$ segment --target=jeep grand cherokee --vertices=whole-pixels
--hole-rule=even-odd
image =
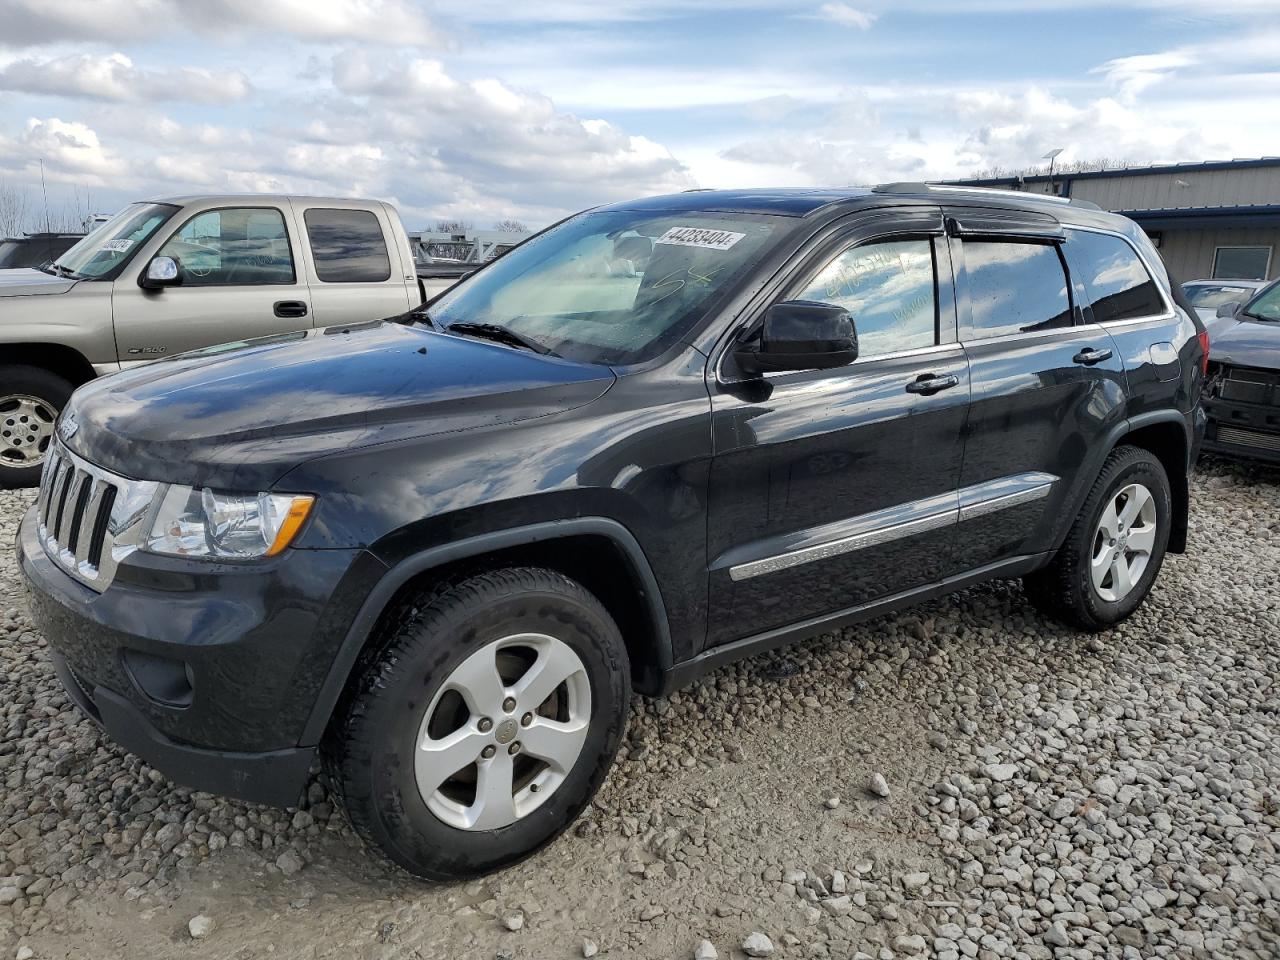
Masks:
[[[1148,594],[1166,553],[1185,549],[1189,475],[1201,434],[1206,336],[1149,242],[1132,222],[1076,202],[902,183],[868,190],[696,192],[607,206],[569,218],[486,267],[429,306],[388,321],[336,326],[210,348],[123,372],[80,388],[61,417],[37,502],[21,523],[18,548],[33,607],[69,696],[113,738],[180,783],[284,806],[296,801],[318,752],[359,833],[399,864],[429,879],[469,878],[528,856],[577,817],[604,778],[624,732],[631,689],[659,695],[731,660],[994,577],[1022,577],[1031,601],[1083,630],[1104,630],[1129,616]]]

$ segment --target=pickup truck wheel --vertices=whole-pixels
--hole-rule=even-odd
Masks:
[[[0,488],[10,489],[36,486],[39,482],[43,464],[54,435],[54,422],[74,390],[73,385],[61,377],[37,367],[9,365],[0,367]]]
[[[587,805],[607,773],[624,733],[629,701],[629,664],[622,636],[603,605],[581,585],[556,571],[511,567],[439,587],[407,605],[387,623],[363,659],[331,725],[323,751],[329,776],[343,797],[352,824],[363,839],[410,872],[429,880],[450,881],[477,877],[530,856],[568,827]]]
[[[1047,567],[1023,579],[1029,597],[1038,608],[1063,621],[1090,631],[1102,631],[1128,618],[1146,598],[1164,560],[1171,527],[1172,498],[1167,475],[1161,462],[1145,449],[1121,445],[1107,459],[1062,547]]]

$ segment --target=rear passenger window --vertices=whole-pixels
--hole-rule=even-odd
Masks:
[[[391,274],[389,256],[381,227],[376,216],[371,211],[359,210],[313,208],[305,211],[304,218],[318,278],[322,282],[378,282],[388,280]]]
[[[1057,246],[1042,243],[965,240],[963,244],[964,265],[969,295],[971,328],[967,335],[968,339],[979,339],[1070,326],[1072,321],[1066,274]]]
[[[936,343],[936,285],[932,243],[927,238],[865,244],[845,251],[826,264],[820,271],[794,298],[836,304],[847,310],[853,318],[857,331],[860,357],[870,357],[930,346]]]
[[[1082,272],[1082,277],[1091,297],[1094,321],[1099,323],[1164,314],[1166,308],[1155,283],[1137,254],[1127,242],[1118,237],[1070,229],[1068,236],[1074,262]]]

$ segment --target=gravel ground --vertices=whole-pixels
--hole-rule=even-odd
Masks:
[[[1280,957],[1280,586],[1280,471],[1208,462],[1195,481],[1191,554],[1170,559],[1148,604],[1122,628],[1097,638],[1074,633],[1042,618],[1025,603],[1018,584],[998,583],[736,665],[665,701],[637,700],[626,745],[595,806],[571,832],[533,860],[473,885],[425,887],[363,855],[321,783],[312,783],[304,809],[282,812],[184,790],[103,739],[60,693],[28,615],[10,549],[0,554],[0,781],[0,957],[539,957],[820,957],[845,958]],[[0,492],[0,542],[10,544],[30,494]]]

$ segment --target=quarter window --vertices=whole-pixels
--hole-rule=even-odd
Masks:
[[[290,284],[295,282],[294,267],[282,213],[274,208],[231,208],[206,211],[191,218],[161,248],[158,255],[172,257],[177,261],[183,286],[208,286]]]
[[[1270,265],[1272,249],[1268,246],[1224,246],[1216,248],[1212,277],[1216,279],[1245,279],[1262,280],[1266,279]]]
[[[1119,237],[1071,229],[1068,234],[1074,264],[1083,272],[1082,278],[1090,295],[1094,321],[1101,323],[1164,314],[1166,307],[1154,281],[1136,253],[1128,243]]]
[[[964,240],[963,245],[964,266],[968,289],[970,312],[970,340],[1070,326],[1072,321],[1066,274],[1057,246],[1042,243],[975,240]]]
[[[304,217],[318,280],[325,282],[380,282],[389,279],[391,272],[388,251],[378,219],[371,211],[361,210],[312,208],[306,211]]]
[[[930,346],[936,344],[937,306],[935,271],[932,243],[928,238],[871,243],[846,250],[826,264],[795,298],[835,304],[849,311],[856,326],[861,358]]]

